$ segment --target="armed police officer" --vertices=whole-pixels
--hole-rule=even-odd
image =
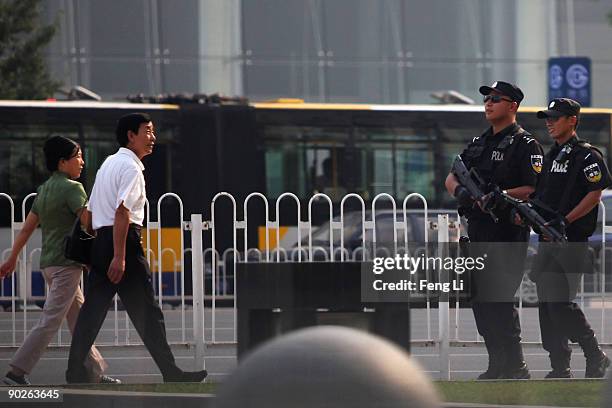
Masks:
[[[610,364],[608,357],[601,351],[594,333],[579,306],[573,302],[583,273],[592,268],[587,240],[596,228],[598,206],[603,190],[612,184],[612,179],[600,152],[588,143],[579,139],[576,133],[580,115],[580,104],[572,99],[560,98],[551,101],[547,109],[537,113],[538,118],[543,119],[554,144],[544,158],[543,171],[535,192],[534,205],[539,206],[551,225],[566,233],[569,243],[562,246],[550,242],[548,237],[541,235],[539,249],[533,266],[532,279],[536,281],[538,291],[540,324],[543,346],[549,353],[552,369],[546,378],[571,378],[570,363],[571,350],[567,339],[580,344],[586,358],[585,378],[601,378]]]
[[[522,279],[529,232],[527,228],[513,224],[508,208],[492,208],[491,203],[495,201],[494,192],[487,195],[491,200],[476,200],[451,171],[445,182],[446,189],[459,201],[460,213],[468,218],[468,235],[471,242],[488,245],[489,258],[486,263],[486,268],[475,277],[475,295],[472,296],[472,307],[478,331],[484,339],[489,357],[489,367],[477,379],[493,379],[500,378],[519,379],[530,378],[529,370],[524,360],[521,343],[521,329],[517,310],[514,306],[514,295]],[[515,85],[506,82],[498,81],[489,86],[482,86],[479,90],[484,96],[485,116],[491,127],[480,136],[476,137],[460,155],[467,168],[476,170],[481,177],[483,186],[490,190],[495,187],[518,199],[526,199],[535,189],[543,158],[541,145],[516,122],[517,110],[524,97],[523,92]]]

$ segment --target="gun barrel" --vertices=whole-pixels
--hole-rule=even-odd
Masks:
[[[543,233],[551,238],[555,242],[567,242],[567,238],[562,233],[550,226],[544,218],[535,210],[530,202],[517,199],[505,193],[501,192],[500,193],[504,200],[515,208],[528,225],[532,227],[537,228]]]

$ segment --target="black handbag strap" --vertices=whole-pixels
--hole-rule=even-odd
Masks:
[[[71,229],[71,236],[75,236],[76,233],[81,229],[81,225],[80,214],[75,218],[75,220]]]
[[[81,222],[80,224],[81,218],[81,214],[82,216],[83,211],[87,211],[87,207],[88,201],[87,199],[86,201],[81,209],[77,211],[76,216],[76,218],[71,231],[74,233],[77,227],[80,228],[81,228]]]
[[[92,241],[94,237],[81,228],[81,217],[82,211],[79,211],[77,216],[74,221],[71,231],[64,239],[64,254],[65,258],[82,264],[88,264],[92,261],[90,256]]]

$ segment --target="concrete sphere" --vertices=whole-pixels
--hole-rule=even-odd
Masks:
[[[406,352],[383,338],[350,328],[331,326],[317,326],[296,331],[270,341],[255,350],[243,360],[234,373],[222,384],[215,400],[216,408],[342,408],[395,408],[399,407],[432,408],[440,406],[436,391],[431,382]]]

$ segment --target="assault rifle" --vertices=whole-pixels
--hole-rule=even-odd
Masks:
[[[493,210],[495,203],[493,195],[484,193],[483,188],[485,184],[474,168],[468,170],[460,155],[457,155],[453,163],[451,171],[456,177],[459,183],[468,190],[471,196],[475,201],[479,202],[483,211],[489,214],[495,223],[499,221],[498,217],[494,214]]]
[[[527,225],[531,226],[534,230],[538,231],[546,236],[550,237],[553,242],[559,242],[563,243],[567,242],[566,236],[555,228],[548,224],[546,220],[539,214],[532,203],[528,201],[524,201],[513,197],[502,191],[497,188],[494,194],[498,194],[504,201],[515,209],[516,213],[518,213]]]
[[[526,224],[543,234],[549,237],[555,242],[567,242],[565,235],[547,223],[534,207],[533,203],[517,199],[502,191],[498,186],[494,186],[491,193],[484,193],[483,189],[486,185],[475,169],[468,170],[459,154],[455,159],[451,171],[457,178],[460,184],[466,188],[474,200],[480,203],[482,209],[490,215],[497,224],[499,220],[493,211],[500,198],[505,204],[509,205],[519,214]]]

